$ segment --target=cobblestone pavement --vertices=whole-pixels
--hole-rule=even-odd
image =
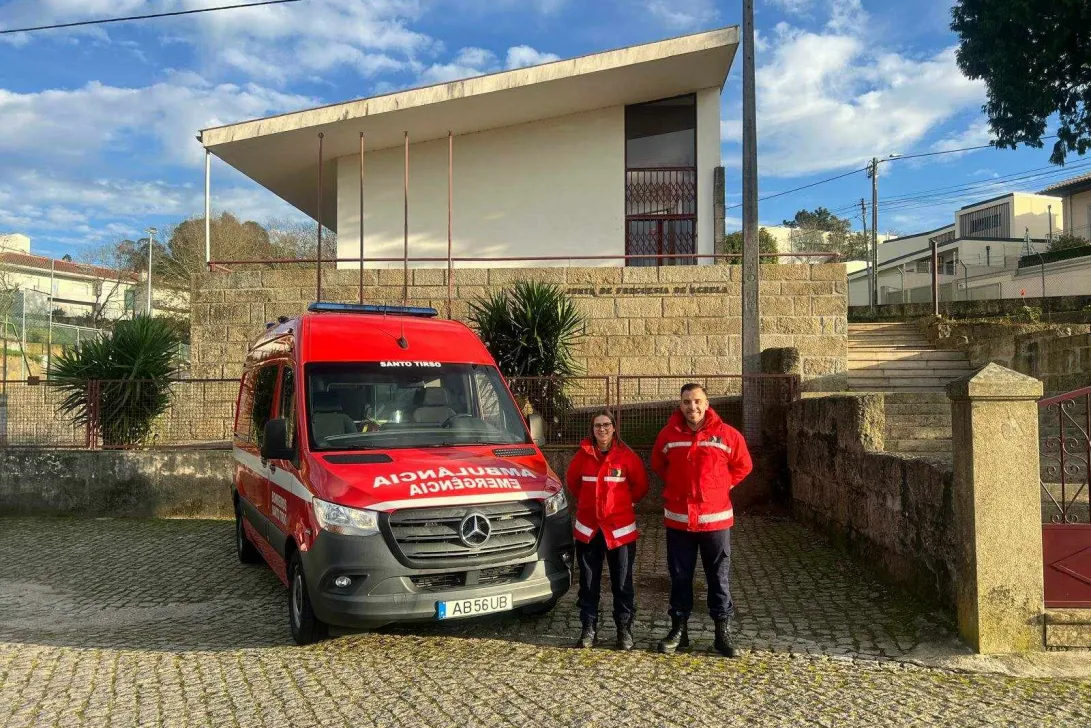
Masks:
[[[79,725],[403,725],[472,726],[616,724],[621,716],[631,725],[877,725],[1091,725],[1091,682],[957,673],[919,667],[898,660],[919,644],[953,644],[948,622],[925,605],[882,585],[806,529],[782,518],[750,516],[734,529],[735,582],[741,659],[729,661],[711,655],[707,616],[695,624],[696,646],[690,653],[666,658],[648,651],[667,621],[663,531],[649,522],[639,544],[637,639],[643,649],[627,655],[605,647],[583,652],[567,648],[578,630],[573,592],[552,613],[536,619],[503,616],[476,621],[405,627],[348,635],[306,648],[294,647],[288,635],[284,589],[267,568],[241,566],[233,558],[231,523],[214,521],[0,519],[0,726]],[[606,592],[602,614],[610,614]]]

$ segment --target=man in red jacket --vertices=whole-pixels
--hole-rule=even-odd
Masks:
[[[708,609],[716,627],[714,648],[725,656],[734,657],[735,653],[730,634],[730,621],[734,613],[729,588],[730,556],[730,529],[733,524],[733,511],[729,491],[752,471],[752,461],[742,434],[728,425],[710,408],[706,392],[700,384],[688,383],[682,387],[680,406],[657,437],[650,466],[664,482],[664,523],[666,527],[668,567],[671,580],[670,611],[672,629],[658,644],[659,651],[668,654],[689,646],[687,623],[693,606],[693,578],[698,552],[701,557],[708,586]]]

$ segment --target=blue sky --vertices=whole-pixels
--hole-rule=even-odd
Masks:
[[[199,128],[481,73],[614,48],[741,22],[741,2],[690,0],[305,0],[291,4],[76,29],[0,36],[0,231],[30,234],[35,253],[89,258],[99,247],[153,225],[164,228],[203,209],[203,152],[194,135]],[[947,29],[950,3],[937,0],[757,0],[760,193],[771,195],[861,167],[871,155],[910,154],[984,144],[990,139],[981,110],[985,88],[961,76],[954,61],[955,36]],[[898,161],[884,165],[880,177],[880,229],[903,234],[948,223],[959,206],[1013,189],[1034,190],[1065,177],[1084,173],[1091,160],[1070,159],[1067,170],[1050,169],[1046,149],[991,150]],[[224,0],[0,0],[0,28],[231,4]],[[801,208],[823,206],[859,217],[858,199],[871,193],[863,173],[761,203],[761,222],[774,225]],[[214,207],[264,222],[299,215],[219,162],[214,165]],[[729,207],[740,201],[741,55],[723,92],[721,133]],[[738,208],[728,209],[729,227],[738,227]],[[949,188],[926,199],[915,193]]]

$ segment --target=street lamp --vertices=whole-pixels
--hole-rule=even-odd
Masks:
[[[149,227],[145,231],[148,235],[148,262],[147,285],[147,298],[146,311],[148,316],[151,316],[153,311],[152,296],[152,252],[154,244],[154,236],[158,233],[157,228],[153,227]]]

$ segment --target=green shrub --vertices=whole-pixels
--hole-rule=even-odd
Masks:
[[[75,424],[90,428],[101,434],[104,446],[113,447],[141,444],[148,437],[154,420],[166,410],[170,403],[170,380],[175,374],[175,353],[179,343],[177,332],[170,322],[140,314],[132,320],[116,322],[111,335],[81,342],[78,346],[67,349],[53,361],[49,374],[50,382],[66,393],[59,409]]]

